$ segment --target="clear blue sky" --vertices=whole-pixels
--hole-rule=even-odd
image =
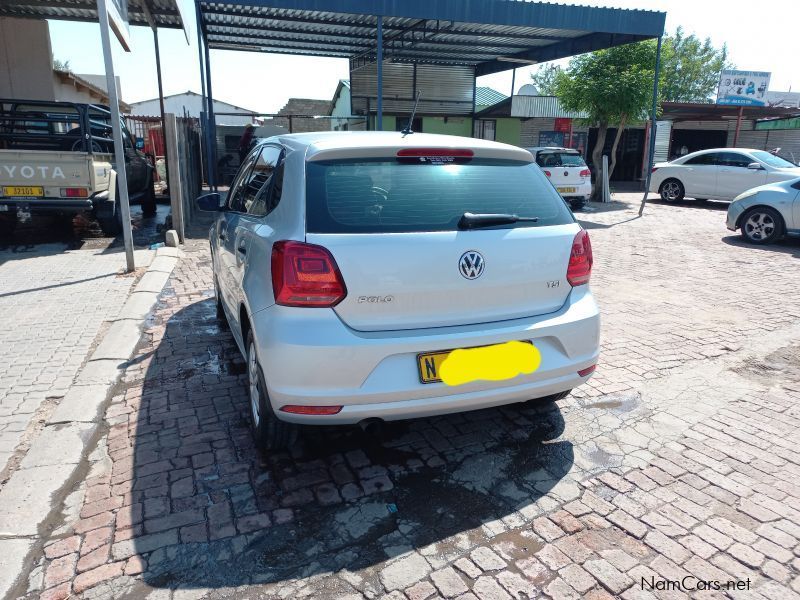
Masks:
[[[671,32],[680,24],[687,32],[711,38],[715,45],[727,43],[731,59],[738,69],[772,71],[771,90],[800,91],[800,35],[797,28],[800,11],[798,0],[771,0],[763,5],[767,9],[754,15],[754,2],[739,0],[608,0],[600,2],[581,0],[582,4],[667,11],[667,30]],[[211,50],[212,81],[215,98],[258,111],[275,112],[291,97],[331,99],[339,79],[349,77],[347,60]],[[190,0],[179,0],[191,18],[188,24],[190,44],[187,45],[182,31],[160,30],[161,49],[165,94],[179,93],[187,90],[200,91],[200,86],[194,15],[194,3]],[[116,72],[121,77],[123,99],[129,102],[157,97],[157,89],[152,33],[148,28],[132,27],[132,53],[125,53],[113,39]],[[50,21],[52,50],[55,58],[69,61],[75,73],[104,73],[98,25],[60,21]],[[506,94],[511,90],[511,71],[478,79],[478,84],[490,86]],[[535,66],[517,69],[517,88],[528,81],[528,74]]]

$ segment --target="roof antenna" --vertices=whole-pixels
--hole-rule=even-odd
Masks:
[[[417,90],[414,106],[410,117],[405,128],[401,132],[404,137],[409,134],[414,133],[412,129],[413,121],[414,120],[418,105],[421,94],[420,90]]]

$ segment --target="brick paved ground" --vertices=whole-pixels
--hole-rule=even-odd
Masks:
[[[744,246],[724,229],[724,211],[687,203],[682,206],[652,205],[644,219],[633,219],[635,206],[622,203],[580,217],[591,233],[597,261],[592,283],[603,309],[603,354],[596,378],[557,405],[536,403],[388,425],[374,437],[351,429],[310,430],[290,452],[261,457],[255,452],[248,429],[243,363],[226,328],[214,319],[207,245],[202,240],[189,244],[130,368],[106,412],[107,433],[94,451],[86,478],[66,502],[64,522],[54,527],[29,580],[28,597],[273,598],[588,598],[725,598],[726,593],[642,590],[642,579],[750,580],[750,591],[727,593],[735,598],[800,598],[800,418],[800,274],[797,241],[764,249]]]
[[[119,254],[106,254],[98,250],[66,250],[62,243],[29,247],[22,246],[0,251],[0,311],[4,325],[0,330],[0,362],[3,366],[0,381],[0,474],[4,474],[7,462],[24,438],[26,430],[34,426],[34,416],[48,398],[57,399],[65,394],[83,361],[103,321],[117,314],[135,278],[117,275],[124,263]]]
[[[0,312],[4,325],[0,330],[0,363],[3,367],[0,379],[0,488],[14,469],[9,460],[13,455],[21,456],[30,438],[35,435],[37,424],[66,392],[105,320],[115,317],[134,283],[134,277],[118,275],[124,266],[124,255],[108,249],[122,245],[122,239],[104,238],[95,223],[77,216],[73,225],[48,216],[36,216],[29,222],[21,225],[13,235],[0,241]],[[163,221],[169,207],[159,206],[156,218],[143,219],[140,208],[134,205],[132,212],[136,248],[145,248],[159,236],[156,226]]]

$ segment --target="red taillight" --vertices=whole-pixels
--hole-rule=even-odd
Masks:
[[[312,307],[332,307],[344,299],[347,293],[343,279],[334,259],[328,250],[320,246],[294,241],[278,241],[273,246],[271,261],[273,292],[277,304],[285,306]]]
[[[573,241],[566,277],[572,287],[588,283],[590,278],[593,261],[593,257],[591,245],[587,230],[581,230],[575,237]]]
[[[60,188],[60,194],[62,197],[77,198],[88,198],[88,190],[85,188]]]
[[[580,177],[589,177],[591,176],[591,172],[589,169],[585,169],[581,171],[580,172]]]
[[[465,158],[472,158],[474,155],[474,151],[467,149],[441,148],[408,148],[397,151],[397,157],[403,158],[414,157],[442,157]]]
[[[285,405],[278,409],[282,412],[303,415],[333,415],[337,414],[342,410],[343,406],[340,405],[336,406],[313,406],[291,405]]]
[[[658,169],[658,167],[652,167],[651,172],[651,173],[655,173]]]
[[[551,172],[546,170],[544,172],[547,177],[551,177]]]
[[[588,375],[594,372],[596,368],[596,364],[589,367],[588,367],[577,372],[579,376],[583,377]]]

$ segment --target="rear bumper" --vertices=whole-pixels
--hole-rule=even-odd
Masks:
[[[395,420],[471,410],[532,399],[572,389],[589,379],[576,372],[596,364],[599,352],[599,314],[597,306],[587,286],[582,286],[572,291],[565,305],[557,312],[544,316],[479,325],[387,332],[359,332],[346,327],[332,310],[282,307],[275,305],[253,314],[252,322],[260,361],[273,408],[279,418],[297,423],[330,424],[356,423],[367,418]],[[449,386],[443,383],[420,384],[416,357],[417,353],[502,343],[511,340],[532,340],[542,354],[541,367],[534,373],[499,382],[478,381],[458,386]],[[287,404],[320,406],[343,405],[337,415],[312,416],[283,413],[279,409]]]
[[[0,206],[6,206],[9,208],[5,212],[18,210],[16,208],[22,208],[34,214],[47,213],[75,213],[93,209],[93,203],[91,199],[50,199],[46,198],[38,199],[15,199],[0,197]]]

